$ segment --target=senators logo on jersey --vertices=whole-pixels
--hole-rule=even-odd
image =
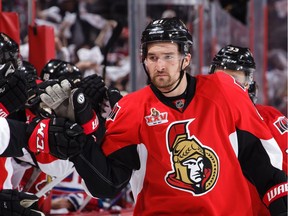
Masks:
[[[170,125],[167,130],[166,137],[166,141],[170,155],[171,155],[172,171],[168,172],[165,178],[167,183],[172,187],[181,190],[192,192],[193,195],[199,196],[204,194],[210,191],[213,187],[217,181],[219,174],[219,161],[218,157],[214,151],[208,147],[203,145],[195,136],[190,136],[188,126],[193,120],[179,122],[175,122]]]

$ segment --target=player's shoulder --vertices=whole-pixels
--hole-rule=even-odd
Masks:
[[[196,76],[197,90],[211,97],[215,96],[216,98],[220,99],[219,97],[227,98],[230,102],[234,100],[238,97],[242,98],[249,98],[247,90],[238,83],[236,81],[233,77],[223,72],[217,72],[217,73],[209,75],[200,75]]]
[[[263,116],[263,115],[276,116],[284,116],[284,114],[279,111],[279,110],[272,106],[260,104],[255,104],[256,107],[259,113]]]

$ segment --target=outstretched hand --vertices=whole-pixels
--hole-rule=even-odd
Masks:
[[[44,213],[31,208],[31,204],[39,200],[37,196],[33,194],[10,189],[3,189],[0,193],[0,215],[11,216],[45,216]]]
[[[41,102],[40,106],[43,106],[43,104],[48,107],[52,109],[55,113],[57,117],[60,117],[67,118],[72,121],[76,120],[75,119],[74,112],[72,106],[69,101],[69,98],[71,94],[72,85],[71,84],[67,79],[63,79],[60,83],[55,81],[48,83],[49,84],[45,86],[46,80],[42,85],[46,87],[43,89],[41,95],[40,93]]]
[[[29,137],[28,144],[30,151],[31,151],[37,154],[38,152],[49,153],[57,158],[65,160],[75,156],[81,153],[84,146],[86,142],[86,136],[83,131],[83,128],[78,124],[70,121],[64,118],[50,118],[44,119],[36,118],[28,125],[27,132]]]

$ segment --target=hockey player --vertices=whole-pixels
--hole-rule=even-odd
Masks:
[[[20,110],[24,111],[24,105],[31,107],[37,103],[35,100],[34,91],[36,88],[35,77],[29,75],[31,75],[26,66],[20,59],[16,43],[3,33],[0,34],[1,58],[1,65],[0,74],[1,78],[0,85],[0,111],[1,115],[0,122],[1,126],[0,135],[1,145],[0,156],[1,154],[0,163],[2,173],[0,177],[0,215],[8,215],[12,214],[27,215],[38,215],[42,214],[41,212],[37,213],[24,206],[20,205],[20,201],[24,199],[35,200],[39,200],[36,196],[19,191],[15,189],[18,185],[15,181],[15,170],[14,163],[17,156],[20,161],[26,163],[32,162],[34,164],[35,162],[26,149],[27,145],[26,130],[27,126],[25,123],[26,119],[25,117],[19,121],[19,114],[12,117],[17,120],[13,120],[9,117]],[[78,130],[76,135],[80,137],[82,128],[81,128],[75,124],[69,124],[66,119],[54,118],[51,124],[51,130],[57,133],[53,127],[57,126],[63,135],[62,134],[61,142],[65,142],[70,137],[65,134],[65,124],[69,130],[73,135],[74,127]],[[48,135],[50,128],[46,130]],[[59,133],[57,139],[61,136]]]
[[[261,116],[269,127],[274,137],[282,151],[283,155],[283,170],[287,172],[287,153],[285,153],[287,146],[287,124],[288,123],[282,125],[280,121],[278,124],[272,124],[280,119],[288,121],[286,117],[274,108],[268,106],[258,105],[256,104],[257,98],[256,84],[253,80],[253,76],[256,68],[255,62],[253,56],[251,52],[248,48],[232,45],[228,45],[219,50],[219,52],[215,56],[212,61],[209,73],[212,74],[218,72],[223,72],[232,76],[238,84],[242,86],[246,90]],[[270,215],[267,209],[264,205],[259,198],[257,191],[253,185],[249,181],[248,183],[249,187],[251,191],[251,198],[253,203],[253,207],[254,215],[262,215],[260,216]],[[282,127],[282,133],[279,132],[275,133],[276,129]],[[266,109],[270,115],[268,115],[263,113]],[[259,106],[267,108],[264,109],[258,109]],[[286,126],[286,132],[284,131]]]
[[[13,62],[10,61],[6,62],[2,62],[0,73],[0,121],[0,152],[1,156],[21,156],[23,147],[27,146],[27,142],[25,142],[26,128],[25,124],[19,121],[13,120],[7,118],[10,114],[24,107],[24,105],[28,98],[27,86],[25,77],[21,74],[19,70],[14,68]],[[43,215],[43,213],[26,207],[20,204],[22,200],[35,200],[39,199],[35,195],[17,191],[13,189],[12,176],[13,172],[12,163],[12,157],[1,157],[0,160],[1,171],[0,180],[0,215],[13,215],[23,215],[38,216]],[[4,35],[0,34],[0,39]],[[13,145],[17,143],[17,146]],[[2,47],[3,43],[1,43]]]
[[[251,99],[255,105],[255,106],[265,122],[268,126],[271,132],[278,144],[281,149],[283,156],[283,169],[287,174],[288,172],[288,146],[287,142],[288,138],[288,120],[286,116],[274,107],[273,106],[265,105],[257,103],[257,94],[258,89],[257,84],[254,80],[253,82],[249,87],[248,92]]]
[[[69,110],[72,110],[71,105],[74,107],[73,99],[71,101],[72,95],[69,99],[69,103],[63,102],[65,100],[69,98],[63,96],[70,94],[73,90],[73,95],[76,89],[80,87],[84,94],[88,96],[89,101],[94,103],[91,104],[95,113],[97,113],[100,125],[104,125],[96,132],[98,133],[94,135],[90,132],[86,134],[91,134],[95,137],[102,137],[105,129],[104,124],[105,124],[105,119],[104,112],[107,108],[111,110],[110,106],[112,106],[118,101],[121,96],[119,92],[115,89],[109,88],[106,87],[102,77],[96,75],[92,75],[81,80],[81,72],[76,66],[71,63],[56,59],[52,59],[46,64],[41,72],[41,76],[44,81],[55,80],[59,81],[55,84],[52,83],[41,95],[42,102],[54,110],[56,115],[69,118],[72,120],[76,119],[74,117]],[[60,83],[62,83],[61,79],[68,79],[71,84],[71,89],[64,88]],[[72,200],[70,198],[68,203],[66,197],[64,196],[52,202],[53,206],[56,206],[55,203],[59,201],[69,204]],[[86,109],[81,116],[86,115],[81,121],[88,119],[93,117],[89,115],[89,109]],[[74,199],[73,208],[78,207],[82,204],[77,202],[81,199]],[[79,118],[75,121],[79,122],[81,120]],[[72,175],[78,175],[76,172]],[[69,187],[65,190],[69,191]],[[87,105],[90,102],[86,101]],[[64,95],[63,92],[67,92]]]
[[[87,142],[83,148],[83,152],[70,158],[91,194],[97,197],[112,197],[130,182],[136,203],[133,215],[240,215],[252,215],[251,199],[245,176],[250,179],[256,186],[260,196],[264,199],[272,215],[278,215],[287,213],[287,206],[286,202],[287,188],[286,176],[282,169],[282,154],[267,127],[261,119],[242,86],[236,84],[231,77],[223,73],[216,73],[212,75],[192,77],[186,72],[191,60],[190,50],[192,43],[192,37],[183,22],[176,18],[167,18],[152,21],[142,33],[141,45],[142,61],[151,84],[138,91],[131,93],[124,97],[115,105],[106,122],[107,129],[101,146]]]
[[[231,45],[227,45],[220,50],[215,56],[212,61],[209,74],[212,74],[221,71],[226,73],[232,76],[238,84],[245,88],[256,107],[261,116],[269,128],[273,136],[277,142],[282,152],[283,158],[283,163],[282,167],[285,172],[288,173],[288,168],[287,164],[288,160],[287,155],[288,125],[288,121],[286,116],[273,107],[270,106],[257,104],[257,86],[254,80],[253,74],[256,68],[255,62],[253,56],[251,52],[248,48]]]

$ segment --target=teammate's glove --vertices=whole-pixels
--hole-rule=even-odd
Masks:
[[[29,208],[24,204],[31,201],[32,203],[38,200],[37,196],[33,194],[22,192],[15,190],[7,189],[3,189],[5,190],[0,191],[0,215],[3,216],[45,216],[42,212]]]
[[[113,87],[109,87],[107,91],[107,95],[101,105],[101,115],[103,118],[107,118],[112,110],[114,106],[122,97],[119,90],[118,89]]]
[[[116,103],[123,97],[118,89],[114,87],[109,87],[107,93],[108,98],[111,108],[113,108]]]
[[[67,159],[77,155],[81,152],[83,147],[86,142],[86,137],[81,126],[68,120],[63,118],[59,118],[43,119],[35,118],[29,125],[27,131],[29,138],[28,143],[29,149],[33,152],[37,153],[38,152],[49,153],[57,158],[66,160]]]
[[[66,78],[59,83],[54,81],[52,83],[51,81],[46,84],[46,82],[43,82],[40,87],[42,93],[40,95],[41,100],[46,106],[50,108],[55,112],[56,116],[70,119],[71,121],[75,121],[74,112],[70,103],[69,105],[69,98],[71,94],[71,84]],[[43,107],[42,103],[40,106]]]
[[[74,112],[75,117],[75,121],[83,127],[85,135],[86,134],[90,134],[96,131],[99,125],[99,121],[97,116],[95,112],[93,110],[91,106],[89,101],[86,98],[81,87],[76,89],[73,89],[71,93],[70,102],[72,105]]]
[[[0,116],[5,117],[6,117],[11,113],[23,107],[27,100],[28,96],[27,94],[26,83],[25,77],[19,71],[15,70],[13,65],[11,64],[13,63],[8,62],[0,67]]]
[[[89,100],[90,100],[93,107],[93,109],[94,109],[99,112],[100,110],[100,106],[98,105],[102,103],[105,96],[106,96],[107,88],[102,77],[95,74],[85,77],[81,82],[81,86],[83,89],[85,95],[88,96]]]

